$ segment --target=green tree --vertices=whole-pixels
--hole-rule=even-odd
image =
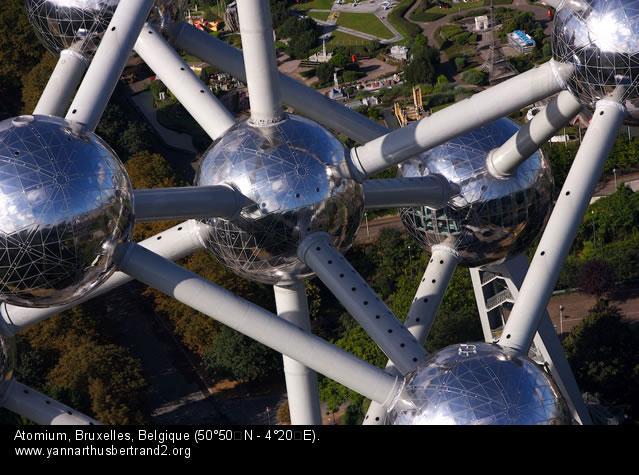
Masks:
[[[0,9],[0,98],[0,120],[19,114],[21,109],[21,98],[22,80],[39,61],[45,51],[37,39],[27,18],[23,0],[4,0]]]
[[[221,326],[212,344],[204,356],[204,361],[207,368],[217,374],[228,376],[240,381],[247,382],[258,380],[277,373],[280,369],[282,361],[281,355],[259,343],[245,336],[226,326]]]
[[[48,379],[50,394],[65,394],[65,399],[73,401],[75,407],[85,410],[89,407],[98,419],[107,424],[129,424],[144,422],[141,409],[144,399],[144,390],[146,386],[139,361],[131,357],[127,350],[116,345],[108,344],[104,345],[93,342],[67,347],[55,367],[51,372]]]
[[[478,85],[483,85],[487,84],[488,80],[488,75],[483,71],[476,69],[471,69],[463,73],[462,78],[463,81],[469,84]]]
[[[600,300],[590,311],[586,318],[576,326],[563,342],[569,361],[582,390],[596,395],[606,404],[620,406],[635,419],[639,416],[639,331],[638,326],[623,319],[619,308]]]
[[[39,99],[50,78],[51,74],[56,66],[57,58],[49,53],[42,55],[42,60],[31,69],[23,78],[22,99],[23,106],[21,111],[25,114],[31,114],[36,106]]]
[[[135,189],[175,187],[180,185],[180,181],[167,160],[163,156],[147,151],[134,154],[126,163],[125,166],[132,184]],[[154,221],[150,222],[136,222],[134,230],[134,240],[138,242],[161,232],[178,223],[175,221]]]
[[[334,67],[331,63],[322,63],[316,67],[316,75],[321,85],[329,82],[333,79]]]
[[[615,282],[615,271],[609,263],[601,259],[592,259],[583,264],[580,270],[579,286],[582,291],[600,298],[613,289]]]

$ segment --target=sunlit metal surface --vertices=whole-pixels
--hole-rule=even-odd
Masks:
[[[401,218],[411,235],[429,251],[434,245],[445,245],[458,252],[463,264],[471,266],[478,266],[504,259],[508,255],[524,251],[534,240],[542,228],[551,210],[552,198],[552,179],[548,162],[538,151],[519,166],[515,174],[507,179],[494,178],[486,169],[486,159],[488,152],[504,143],[517,132],[518,127],[513,121],[504,118],[488,124],[458,137],[401,164],[399,170],[400,176],[411,177],[439,174],[461,187],[460,194],[452,198],[447,207],[435,210],[426,207],[401,209]]]
[[[581,8],[573,8],[568,4],[558,11],[555,18],[552,38],[553,56],[557,61],[575,64],[575,73],[568,82],[568,89],[588,107],[592,109],[598,100],[606,98],[617,100],[625,105],[629,113],[627,124],[639,124],[639,0],[584,0]]]
[[[45,46],[52,52],[56,54],[65,49],[70,49],[84,56],[90,57],[94,54],[120,0],[25,0],[28,17],[37,34]],[[171,23],[183,19],[186,0],[156,0],[148,20],[156,27],[164,32]]]
[[[205,153],[197,179],[197,185],[213,185],[228,184],[234,187],[255,204],[244,209],[238,219],[230,221],[219,218],[208,220],[213,230],[204,244],[221,262],[238,274],[254,281],[273,284],[284,284],[311,275],[311,271],[297,257],[298,244],[311,232],[324,231],[331,235],[333,245],[344,252],[350,246],[363,214],[363,193],[361,185],[345,176],[346,158],[345,149],[336,138],[316,123],[290,114],[287,120],[271,127],[253,127],[244,121],[231,129]]]
[[[132,190],[126,172],[113,151],[95,135],[62,119],[39,116],[23,116],[0,122],[0,299],[15,305],[31,307],[43,307],[66,304],[82,296],[108,278],[113,271],[112,258],[115,246],[129,239],[133,223]]]
[[[396,425],[541,425],[570,424],[569,418],[559,392],[550,378],[538,365],[526,357],[517,356],[514,352],[495,345],[483,343],[458,344],[447,347],[433,355],[413,372],[407,375],[402,394],[389,414],[390,423]]]
[[[3,392],[8,382],[12,379],[15,366],[15,338],[0,334],[0,401],[2,400]]]

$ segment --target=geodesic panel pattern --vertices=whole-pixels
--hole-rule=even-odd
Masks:
[[[592,109],[597,101],[606,98],[614,99],[625,105],[629,113],[628,124],[639,124],[639,0],[585,0],[578,3],[567,4],[556,13],[552,38],[553,56],[558,61],[575,65],[575,72],[568,82],[569,90],[588,107]]]
[[[570,422],[561,397],[549,376],[537,365],[526,357],[521,357],[496,345],[481,343],[451,345],[436,353],[413,372],[407,375],[402,395],[390,412],[390,423],[397,425],[533,425],[565,424]]]
[[[92,56],[97,48],[100,40],[110,22],[119,0],[25,0],[29,20],[44,45],[55,55],[66,48],[88,57]]]
[[[252,202],[237,218],[230,220],[216,218],[205,221],[213,228],[204,245],[226,266],[240,275],[255,281],[273,284],[283,284],[310,275],[311,271],[297,258],[297,248],[302,239],[311,232],[326,231],[332,236],[332,243],[343,252],[349,247],[362,218],[363,208],[363,193],[360,185],[345,175],[345,149],[335,137],[314,122],[290,114],[285,121],[270,127],[253,127],[244,121],[230,130],[205,153],[198,175],[197,184],[201,186],[227,184],[234,187]]]
[[[110,22],[120,0],[25,0],[26,7],[29,20],[43,44],[55,55],[65,49],[70,49],[87,57],[93,56]],[[187,0],[155,0],[147,21],[164,33],[170,25],[183,19]]]
[[[529,246],[541,230],[550,211],[552,196],[552,180],[549,166],[541,152],[537,152],[520,165],[514,175],[506,179],[495,178],[486,169],[486,160],[489,152],[504,143],[520,129],[513,121],[504,118],[470,131],[401,164],[398,173],[404,177],[415,177],[439,174],[460,187],[460,194],[452,198],[446,207],[437,210],[425,207],[403,208],[400,213],[403,223],[414,238],[428,250],[437,245],[447,246],[457,251],[465,265],[477,266],[498,261],[509,254],[522,251]]]
[[[132,191],[126,172],[113,152],[96,136],[61,119],[41,116],[25,116],[0,122],[0,299],[15,305],[41,307],[65,304],[78,298],[105,280],[114,270],[112,258],[116,244],[128,240],[133,224]]]

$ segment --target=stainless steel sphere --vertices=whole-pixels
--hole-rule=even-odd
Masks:
[[[568,88],[588,108],[593,109],[596,102],[601,99],[612,98],[624,104],[629,111],[627,124],[639,124],[639,0],[581,0],[577,2],[566,2],[555,17],[552,39],[553,57],[560,62],[574,64],[575,72],[568,82]]]
[[[86,57],[90,57],[94,54],[120,0],[25,0],[28,17],[37,34],[45,46],[56,55],[66,49],[70,49]],[[156,0],[148,20],[157,28],[163,31],[172,23],[183,19],[183,13],[187,0]]]
[[[58,118],[39,116],[24,116],[0,122],[0,300],[19,306],[44,307],[66,304],[82,296],[108,278],[114,269],[112,257],[116,245],[129,239],[133,224],[132,191],[126,172],[113,151],[94,134]]]
[[[325,231],[331,235],[333,244],[342,251],[351,245],[363,213],[363,193],[361,185],[346,176],[346,153],[342,144],[321,126],[305,118],[289,115],[286,120],[273,126],[259,128],[242,121],[230,130],[207,151],[203,158],[197,179],[197,185],[214,185],[227,184],[234,187],[253,203],[232,220],[217,218],[208,220],[212,231],[204,244],[228,268],[247,279],[270,284],[285,284],[311,275],[311,271],[297,258],[297,248],[303,238],[312,232]]]
[[[404,177],[415,177],[438,174],[443,176],[460,187],[460,194],[452,198],[447,207],[436,210],[424,207],[401,209],[402,221],[412,236],[424,247],[429,250],[436,245],[442,245],[456,250],[465,266],[478,266],[502,260],[510,254],[523,251],[531,244],[542,228],[550,211],[552,199],[552,178],[548,162],[539,151],[521,164],[513,176],[506,179],[494,178],[486,168],[487,153],[504,143],[518,130],[518,126],[509,119],[503,118],[457,137],[401,164],[398,172]]]
[[[418,368],[406,376],[404,386],[389,414],[389,423],[396,425],[546,425],[569,424],[570,420],[559,392],[550,378],[541,367],[526,357],[518,356],[513,352],[495,345],[483,343],[458,344],[447,347],[434,354]]]
[[[6,336],[0,334],[0,401],[2,400],[3,394],[8,382],[12,379],[15,366],[15,338]]]

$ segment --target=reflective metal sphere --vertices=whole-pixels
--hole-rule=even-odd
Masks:
[[[431,174],[440,174],[461,188],[460,194],[452,198],[447,207],[436,210],[424,207],[401,209],[401,218],[411,235],[424,247],[429,250],[436,245],[444,245],[457,251],[463,263],[469,266],[478,266],[498,261],[513,253],[521,252],[530,245],[542,228],[550,211],[552,200],[552,178],[547,161],[539,151],[521,164],[514,175],[506,179],[495,178],[487,171],[486,160],[488,152],[504,143],[518,130],[518,126],[509,119],[503,118],[462,135],[401,164],[399,175],[406,177],[416,177]]]
[[[553,56],[558,62],[569,63],[575,65],[575,72],[568,82],[568,88],[583,104],[592,109],[599,99],[612,98],[624,104],[629,111],[628,124],[639,124],[639,0],[580,0],[576,2],[568,2],[556,13],[552,38]]]
[[[62,119],[40,116],[24,116],[0,122],[0,300],[19,306],[44,307],[66,304],[80,297],[109,277],[114,268],[112,259],[115,246],[129,239],[133,224],[132,191],[126,172],[113,151],[97,136]]]
[[[254,203],[242,211],[241,215],[232,220],[217,218],[206,221],[212,228],[206,246],[224,265],[247,279],[270,284],[284,284],[311,275],[311,271],[297,258],[297,248],[303,238],[313,232],[324,231],[332,235],[332,243],[342,251],[350,246],[363,214],[363,193],[361,185],[346,176],[346,158],[344,146],[324,128],[305,118],[289,115],[287,120],[270,127],[252,127],[246,122],[240,123],[230,130],[207,151],[203,158],[197,180],[198,185],[230,184]]]
[[[518,356],[511,351],[493,344],[481,343],[452,345],[434,354],[413,372],[406,376],[403,389],[389,413],[389,422],[394,425],[543,425],[570,424],[570,418],[557,388],[542,368],[526,357]]]
[[[90,58],[95,52],[102,36],[110,22],[119,0],[25,0],[28,17],[41,41],[54,55],[65,49],[69,49]],[[183,19],[183,13],[187,0],[156,0],[148,20],[157,28],[163,31],[172,23]]]
[[[1,402],[4,390],[9,381],[12,379],[15,366],[15,338],[6,336],[0,334],[0,400]]]

